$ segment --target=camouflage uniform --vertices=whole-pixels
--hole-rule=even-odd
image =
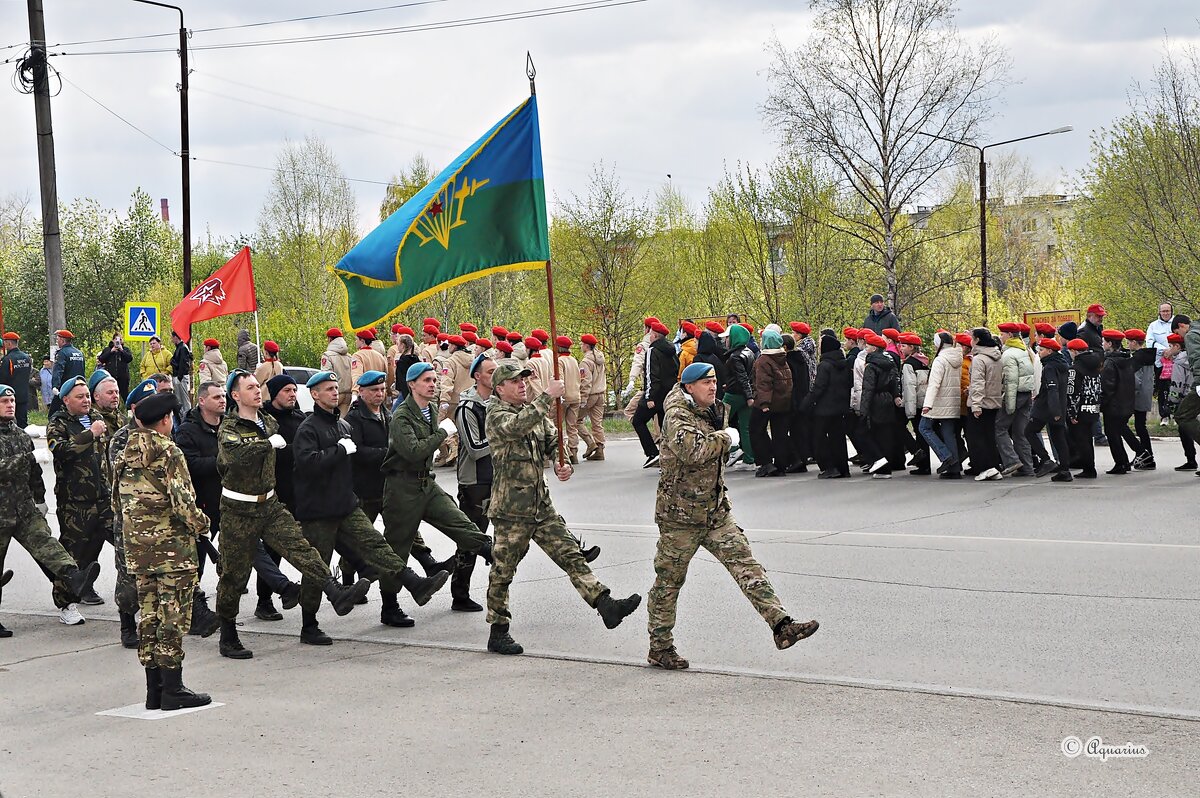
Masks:
[[[139,428],[129,433],[127,442],[112,467],[115,482],[113,508],[122,518],[126,566],[135,577],[140,610],[138,658],[146,668],[180,669],[184,657],[183,640],[191,625],[192,597],[198,581],[197,537],[208,535],[210,519],[198,508],[184,454],[171,439],[151,430]]]
[[[35,505],[45,502],[45,490],[41,467],[34,458],[34,445],[28,435],[11,420],[0,420],[0,572],[3,572],[4,562],[10,541],[14,539],[24,547],[52,580],[75,567],[76,562],[58,541],[53,538],[45,519]],[[61,608],[77,598],[69,595],[64,585],[55,580],[56,605],[60,598],[67,599],[57,606]]]
[[[97,439],[88,428],[99,413],[79,418],[72,416],[64,409],[51,417],[46,434],[48,445],[53,457],[55,476],[55,491],[61,543],[78,563],[96,562],[105,541],[112,542],[113,518],[110,487],[104,471],[104,452],[111,429]],[[56,583],[55,604],[61,608],[70,603],[69,595]]]
[[[591,607],[607,589],[590,570],[578,545],[552,504],[542,464],[557,451],[557,434],[547,415],[552,405],[550,396],[544,393],[531,403],[516,406],[495,398],[488,408],[485,428],[492,456],[494,476],[488,513],[495,526],[493,558],[487,594],[487,623],[508,624],[512,620],[508,605],[509,589],[519,563],[528,551],[530,541],[534,542],[565,572],[578,592]]]
[[[661,443],[661,469],[654,517],[661,531],[655,558],[656,581],[648,596],[648,627],[653,651],[672,648],[678,594],[684,582],[689,564],[699,547],[703,546],[728,570],[750,602],[772,628],[788,617],[761,565],[754,559],[744,532],[734,523],[723,477],[731,439],[720,431],[726,427],[727,407],[719,401],[707,411],[700,410],[678,384],[670,392],[665,402],[664,430]]]
[[[120,612],[135,615],[139,608],[138,592],[135,578],[129,572],[127,568],[122,533],[122,517],[114,504],[114,514],[112,526],[112,539],[117,577],[114,592],[114,598]],[[117,430],[108,443],[106,463],[106,476],[113,488],[114,501],[117,494],[116,465],[129,440],[130,434],[138,429],[133,421]]]
[[[263,426],[235,415],[226,416],[219,427],[217,464],[224,491],[230,490],[258,497],[260,501],[244,501],[231,498],[223,493],[220,504],[222,574],[218,582],[216,611],[222,620],[236,620],[242,593],[248,581],[258,541],[262,541],[280,553],[305,576],[324,584],[331,576],[329,568],[304,537],[298,523],[274,494],[276,453],[268,438],[279,430],[272,416],[260,414],[258,418]]]

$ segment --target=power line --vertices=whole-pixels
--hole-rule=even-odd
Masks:
[[[351,182],[385,186],[391,185],[390,181],[381,181],[346,177],[343,175],[331,173],[314,173],[288,169],[289,173],[297,174],[314,177],[323,177],[343,180]],[[193,161],[231,166],[257,170],[274,172],[278,171],[278,167],[271,167],[198,157],[191,157]]]
[[[175,156],[179,158],[179,152],[162,142],[109,107],[63,75],[60,71],[59,76],[62,81],[70,85],[94,103],[132,129]]]
[[[292,44],[314,43],[407,34],[516,21],[612,8],[645,2],[649,0],[590,0],[583,2],[560,6],[553,6],[500,14],[464,18],[432,23],[355,31],[337,34],[322,34],[310,36],[192,46],[189,51],[235,49]],[[145,48],[141,49],[58,52],[55,56],[82,56],[169,53],[177,52],[175,48]]]

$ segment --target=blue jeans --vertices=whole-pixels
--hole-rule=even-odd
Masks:
[[[934,419],[923,415],[920,420],[919,429],[922,436],[942,463],[957,461],[957,419],[948,418],[944,419]]]

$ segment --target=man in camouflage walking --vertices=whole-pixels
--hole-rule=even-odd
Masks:
[[[47,511],[44,482],[32,440],[15,422],[17,403],[16,391],[9,385],[0,385],[0,599],[3,586],[12,576],[12,572],[2,570],[10,541],[15,540],[23,546],[53,582],[56,601],[64,600],[63,606],[78,599],[79,594],[90,590],[100,568],[96,562],[86,563],[82,569],[60,543],[53,538],[45,519]],[[12,632],[0,623],[0,638],[12,637]]]
[[[694,363],[685,368],[680,381],[667,395],[661,449],[661,468],[655,515],[660,532],[655,561],[656,581],[648,596],[649,664],[666,669],[686,669],[689,663],[676,652],[672,632],[675,622],[677,600],[691,560],[701,545],[726,567],[748,599],[773,630],[776,647],[783,650],[814,633],[820,624],[814,620],[802,623],[793,621],[783,608],[762,566],[754,559],[744,532],[735,524],[722,475],[730,449],[738,443],[738,430],[726,428],[726,406],[716,400],[717,378],[712,364]]]
[[[597,610],[607,628],[614,629],[639,606],[642,596],[635,594],[623,599],[613,599],[608,588],[598,580],[588,566],[582,551],[552,503],[543,472],[543,463],[556,454],[559,436],[547,416],[554,402],[564,395],[564,382],[550,379],[537,399],[530,403],[525,380],[533,371],[516,365],[507,364],[497,367],[492,375],[494,398],[486,417],[486,432],[493,462],[493,482],[488,513],[495,526],[493,562],[487,594],[487,620],[491,627],[488,650],[507,655],[520,654],[524,650],[510,635],[509,589],[517,567],[533,541],[565,572],[583,599]],[[569,464],[555,465],[555,474],[560,481],[568,481],[574,470]]]
[[[197,584],[198,562],[196,540],[209,534],[209,519],[197,506],[184,454],[171,439],[172,415],[179,405],[174,393],[156,394],[139,401],[134,410],[137,427],[131,433],[112,469],[116,485],[113,498],[114,511],[121,516],[126,568],[135,576],[140,610],[138,657],[146,673],[146,709],[176,710],[207,705],[212,700],[207,694],[191,692],[182,682],[183,640],[190,627],[192,598]]]

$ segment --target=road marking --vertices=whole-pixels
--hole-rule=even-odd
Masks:
[[[819,530],[806,530],[744,527],[746,533],[773,535],[808,535],[813,537],[840,536],[860,536],[940,540],[1077,545],[1112,546],[1193,550],[1200,550],[1200,544],[1188,544],[1058,539],[1023,538],[915,533]],[[593,532],[606,531],[635,531],[658,532],[657,525],[630,524],[580,523],[571,521],[569,527]],[[781,542],[777,541],[760,541],[765,542]]]
[[[153,721],[197,712],[226,705],[220,702],[213,702],[203,706],[169,711],[157,710],[146,710],[144,704],[135,704],[94,713],[98,716],[110,716]]]

